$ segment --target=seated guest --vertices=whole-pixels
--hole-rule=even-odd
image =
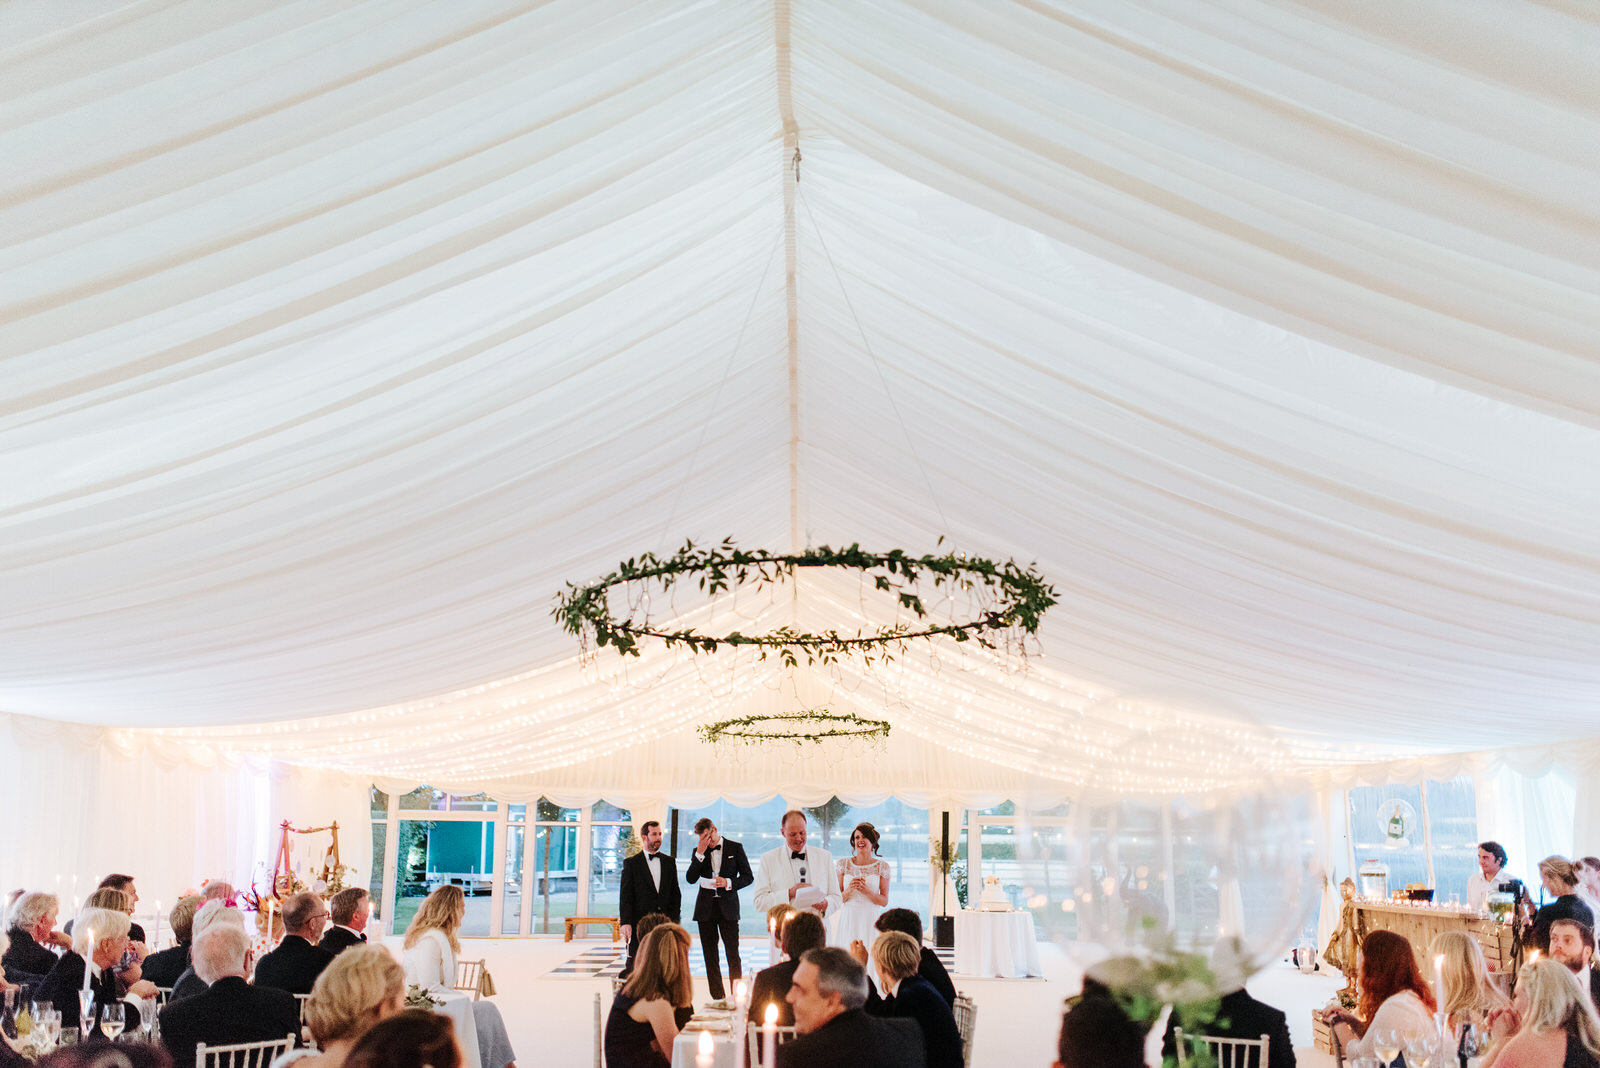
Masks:
[[[609,1068],[668,1068],[673,1042],[692,1009],[693,990],[688,957],[690,938],[684,927],[668,922],[652,929],[640,943],[634,972],[614,998],[606,1026],[604,1041],[605,1060]]]
[[[352,887],[338,892],[329,901],[331,925],[318,943],[319,948],[335,955],[352,946],[367,942],[365,931],[370,914],[368,904],[370,895],[366,888]]]
[[[132,919],[134,908],[134,898],[126,891],[113,887],[103,885],[91,893],[86,902],[85,907],[120,911],[130,918],[130,929],[129,942],[122,959],[113,970],[125,991],[142,977],[142,962],[149,952],[149,947],[142,941],[143,931]],[[133,937],[133,931],[141,935],[137,939]],[[69,922],[67,930],[72,930]]]
[[[11,925],[8,933],[10,944],[0,962],[15,983],[39,981],[55,967],[58,958],[48,947],[71,948],[71,939],[65,933],[55,930],[60,904],[55,895],[42,892],[31,892],[21,897],[13,908]],[[25,980],[22,976],[34,977]]]
[[[766,922],[768,931],[776,940],[781,952],[783,931],[789,919],[799,911],[791,904],[784,902],[773,906],[766,911]]]
[[[121,960],[129,942],[128,933],[130,925],[127,916],[119,910],[84,908],[77,918],[73,949],[64,954],[44,980],[34,999],[48,1001],[62,1013],[63,1030],[79,1027],[80,1008],[78,995],[84,984],[85,967],[90,970],[96,1008],[121,999],[122,991],[112,970]],[[155,997],[155,985],[141,981],[131,986],[129,993],[137,997]],[[137,1031],[138,1010],[129,1004],[126,1009],[128,1031]]]
[[[778,1009],[778,1026],[794,1026],[793,1008],[785,999],[802,955],[812,949],[826,945],[826,927],[821,917],[808,909],[793,913],[782,928],[782,949],[786,959],[771,967],[761,970],[755,977],[749,1000],[748,1018],[755,1023],[763,1023],[767,1006],[774,1003]]]
[[[1588,990],[1592,1002],[1600,1011],[1600,971],[1594,970],[1594,935],[1591,929],[1572,919],[1558,919],[1551,924],[1549,956],[1564,965],[1579,979],[1581,986]]]
[[[220,901],[224,906],[234,907],[236,903],[236,890],[229,882],[222,880],[208,880],[203,884],[200,896],[203,901]]]
[[[1590,1068],[1600,1065],[1600,1019],[1585,992],[1565,966],[1549,958],[1527,964],[1518,972],[1513,1011],[1500,1013],[1489,1024],[1495,1043],[1481,1063],[1484,1068]]]
[[[916,1022],[923,1037],[927,1068],[963,1068],[963,1042],[951,1008],[928,982],[917,975],[921,962],[921,946],[907,934],[892,930],[879,935],[872,948],[870,958],[877,969],[882,998],[873,999],[870,993],[866,1009],[871,1015],[910,1019]]]
[[[1482,1027],[1490,1016],[1509,1008],[1510,1002],[1495,983],[1477,940],[1465,931],[1446,931],[1435,937],[1430,947],[1430,955],[1443,961],[1439,997],[1443,1000],[1439,1007],[1447,1016],[1450,1026],[1454,1029],[1466,1024]]]
[[[9,1038],[0,1031],[0,1068],[29,1068],[31,1062],[17,1051],[11,1044]],[[9,940],[4,932],[0,932],[0,959],[4,958],[9,949]],[[0,966],[0,990],[8,990],[5,968]]]
[[[64,1045],[35,1062],[33,1068],[173,1068],[173,1062],[167,1050],[159,1044],[131,1041],[125,1041],[112,1046],[99,1042]]]
[[[1064,1015],[1058,1041],[1058,1058],[1052,1068],[1145,1068],[1144,1052],[1145,1030],[1131,1020],[1106,988],[1091,989],[1087,981],[1085,994],[1069,1001],[1069,1007]]]
[[[247,981],[252,955],[251,941],[245,930],[230,923],[213,923],[194,939],[192,950],[194,967],[208,989],[187,998],[170,1003],[158,1013],[161,1038],[178,1066],[194,1065],[197,1044],[224,1045],[282,1039],[292,1035],[298,1043],[301,1025],[298,1001],[289,993],[272,987],[252,987]]]
[[[204,901],[198,895],[180,899],[170,912],[168,920],[177,943],[171,948],[150,954],[142,963],[142,977],[162,988],[172,989],[189,966],[190,948],[193,937],[193,925],[196,911]]]
[[[1377,930],[1368,933],[1360,947],[1358,973],[1358,1003],[1356,1015],[1338,1006],[1324,1010],[1323,1016],[1344,1046],[1346,1061],[1373,1056],[1373,1036],[1379,1032],[1428,1033],[1433,1029],[1434,994],[1422,976],[1409,940],[1395,932]]]
[[[237,926],[243,932],[246,928],[242,912],[236,908],[223,905],[219,900],[206,901],[197,911],[191,925],[191,943],[216,923]],[[191,963],[175,982],[168,998],[169,1003],[191,996],[206,989],[207,983],[200,978],[193,965],[191,953]]]
[[[1251,968],[1247,952],[1238,938],[1226,937],[1219,940],[1212,952],[1211,966],[1219,991],[1223,994],[1214,1022],[1195,1032],[1184,1031],[1186,1039],[1205,1036],[1256,1040],[1264,1035],[1270,1038],[1266,1065],[1258,1065],[1255,1051],[1239,1061],[1237,1068],[1294,1068],[1296,1061],[1285,1013],[1254,998],[1244,987]],[[1180,1025],[1173,1013],[1167,1025],[1163,1047],[1164,1055],[1176,1056],[1176,1031]]]
[[[304,1017],[317,1048],[285,1052],[271,1067],[283,1068],[297,1062],[300,1068],[341,1068],[354,1044],[376,1023],[403,1010],[406,988],[404,972],[392,956],[380,946],[359,945],[340,955],[319,977],[305,1006]]]
[[[404,1010],[372,1026],[355,1044],[345,1059],[344,1068],[463,1068],[463,1058],[451,1018],[422,1010]]]
[[[934,951],[923,944],[923,927],[919,914],[913,910],[905,908],[890,908],[881,913],[875,922],[875,927],[879,932],[900,931],[912,937],[920,947],[921,963],[918,972],[919,977],[929,982],[952,1007],[956,997],[956,991],[948,972]]]
[[[403,964],[409,982],[427,988],[452,988],[455,982],[460,945],[457,933],[465,916],[465,896],[460,886],[443,885],[431,893],[418,910],[405,932]],[[474,1001],[472,1005],[482,1068],[502,1068],[514,1062],[514,1054],[498,1007],[487,1001]]]
[[[1479,870],[1470,874],[1467,883],[1466,904],[1472,910],[1480,912],[1486,910],[1488,895],[1503,889],[1520,894],[1523,888],[1521,881],[1504,870],[1508,859],[1507,851],[1497,841],[1486,841],[1479,844],[1477,852]]]
[[[121,908],[131,917],[139,899],[133,877],[123,874],[111,874],[102,879],[98,885],[97,890],[112,890],[121,892],[127,896],[127,901],[107,905],[99,902],[116,899],[102,897],[98,898],[93,892],[85,902],[84,907]],[[145,943],[145,933],[141,925],[131,922],[129,934],[130,942]],[[69,920],[64,929],[67,934],[72,934],[73,921]]]
[[[1540,862],[1539,869],[1544,888],[1555,899],[1539,909],[1534,918],[1529,941],[1533,947],[1547,954],[1549,950],[1550,926],[1556,919],[1575,919],[1593,930],[1595,921],[1594,914],[1577,896],[1578,877],[1570,862],[1560,856],[1550,856]]]
[[[844,949],[831,947],[811,950],[803,955],[786,998],[793,1007],[797,1037],[777,1047],[777,1068],[921,1068],[926,1064],[921,1033],[912,1020],[871,1017],[864,1011],[869,984],[863,967]]]
[[[317,978],[333,959],[333,954],[316,945],[329,914],[321,897],[308,891],[289,896],[283,905],[285,935],[276,948],[262,956],[256,967],[254,983],[260,987],[272,987],[295,994],[309,994]]]

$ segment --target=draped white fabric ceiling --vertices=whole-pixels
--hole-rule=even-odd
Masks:
[[[563,764],[574,725],[617,716],[590,754],[749,704],[666,687],[649,698],[583,688],[548,611],[553,592],[640,551],[735,535],[744,546],[859,543],[1034,559],[1064,595],[1042,633],[1041,699],[1018,699],[1012,681],[951,669],[890,712],[916,737],[1031,775],[1012,718],[1058,732],[1107,695],[1160,692],[1241,706],[1288,735],[1308,762],[1548,742],[1594,733],[1600,655],[1600,19],[1582,3],[1017,2],[296,2],[32,3],[0,6],[0,711],[76,722],[219,729],[219,745],[270,737],[236,725],[319,717],[292,745],[309,762],[409,775],[445,693],[462,746],[515,736],[523,773]],[[956,722],[950,686],[985,713]],[[542,718],[511,720],[504,689]]]

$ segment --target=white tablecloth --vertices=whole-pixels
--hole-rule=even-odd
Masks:
[[[1028,911],[1004,912],[985,912],[961,909],[955,916],[955,972],[960,975],[1012,978],[1042,976],[1032,913]]]
[[[463,1054],[463,1064],[468,1068],[481,1068],[481,1056],[471,994],[452,990],[445,991],[433,990],[434,996],[443,999],[444,1004],[436,1007],[435,1012],[452,1018],[457,1039]]]
[[[671,1060],[671,1068],[697,1068],[696,1059],[700,1035],[705,1032],[694,1031],[681,1031],[675,1040]],[[713,1032],[714,1068],[734,1068],[734,1042],[729,1032]]]

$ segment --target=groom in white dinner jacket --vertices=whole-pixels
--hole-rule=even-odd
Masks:
[[[762,913],[781,903],[814,908],[825,916],[837,912],[842,903],[834,860],[830,852],[822,847],[807,847],[807,822],[804,812],[792,809],[784,814],[780,826],[786,844],[762,854],[755,883],[754,904]],[[802,888],[810,886],[822,896],[819,901],[804,903],[795,900]]]

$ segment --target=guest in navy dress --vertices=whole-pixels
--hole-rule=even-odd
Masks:
[[[605,1030],[604,1047],[608,1068],[669,1068],[673,1042],[692,1013],[693,990],[688,957],[690,938],[685,928],[669,922],[651,930],[639,947],[634,973],[614,999]]]

